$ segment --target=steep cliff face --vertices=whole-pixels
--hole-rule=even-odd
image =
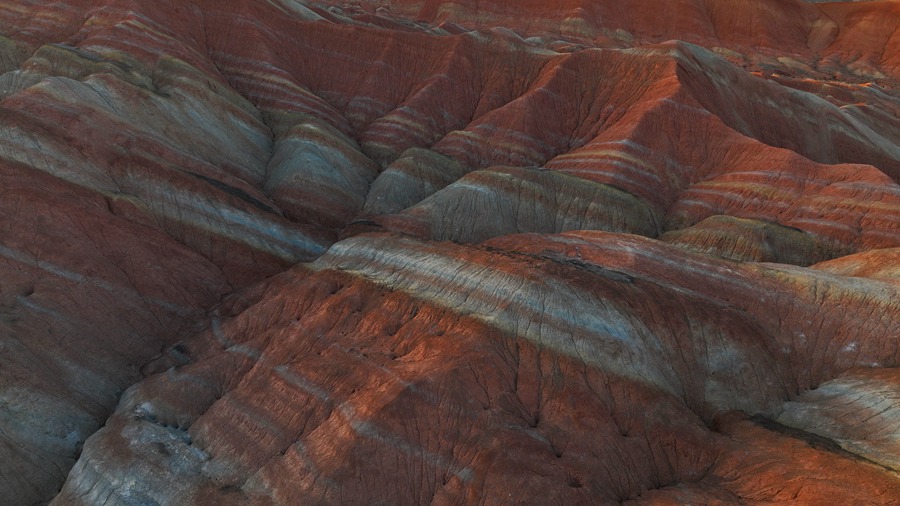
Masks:
[[[775,502],[895,504],[900,498],[900,375],[900,284],[897,264],[900,247],[900,12],[896,2],[813,4],[793,0],[638,2],[377,2],[71,0],[0,3],[0,504],[368,503],[684,503]]]

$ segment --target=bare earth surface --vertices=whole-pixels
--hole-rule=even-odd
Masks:
[[[806,3],[799,0],[496,0],[339,2],[172,0],[0,1],[0,505],[362,504],[900,504],[900,1]]]

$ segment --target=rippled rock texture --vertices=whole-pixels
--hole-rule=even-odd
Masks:
[[[237,1],[19,0],[0,6],[0,504],[732,504],[900,504],[900,5],[896,2],[805,3],[798,0],[635,0],[305,2],[296,0]]]

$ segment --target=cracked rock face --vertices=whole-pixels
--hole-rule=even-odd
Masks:
[[[900,10],[896,2],[807,3],[796,0],[677,0],[664,9],[649,1],[456,2],[391,0],[386,2],[70,0],[52,3],[21,0],[0,5],[0,504],[729,504],[733,503],[898,504],[900,495]]]

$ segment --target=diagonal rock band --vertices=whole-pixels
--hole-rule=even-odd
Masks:
[[[900,504],[900,185],[900,6],[895,2],[816,2],[769,0],[582,1],[246,1],[19,0],[0,7],[0,504],[773,504]]]

